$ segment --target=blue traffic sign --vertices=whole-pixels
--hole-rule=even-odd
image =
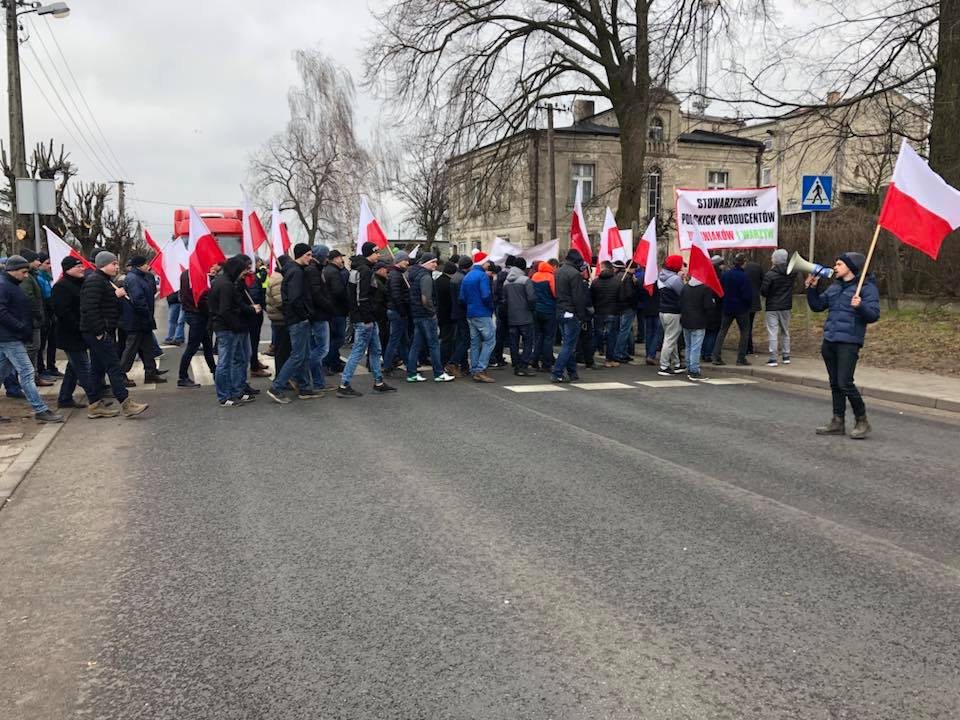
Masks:
[[[802,176],[801,209],[807,211],[826,211],[832,209],[832,176],[815,175],[813,176]]]

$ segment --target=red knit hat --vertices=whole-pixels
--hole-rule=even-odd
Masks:
[[[479,264],[486,260],[488,256],[487,253],[478,250],[478,251],[474,252],[472,258],[474,264]]]
[[[678,272],[682,270],[684,262],[682,256],[677,254],[667,256],[664,262],[664,268],[674,272]]]

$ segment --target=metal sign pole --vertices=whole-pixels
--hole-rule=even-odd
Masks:
[[[39,181],[33,178],[34,194],[33,214],[34,224],[34,251],[39,253],[41,250],[40,227],[39,202]]]
[[[816,211],[810,211],[810,226],[809,241],[808,258],[811,262],[815,262],[815,243],[816,221]]]

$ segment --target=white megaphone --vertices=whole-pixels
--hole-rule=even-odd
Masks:
[[[787,267],[787,273],[799,272],[805,274],[811,274],[818,277],[829,278],[833,277],[833,270],[819,264],[808,261],[801,256],[798,252],[794,252]]]

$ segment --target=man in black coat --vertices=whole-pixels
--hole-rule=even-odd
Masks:
[[[210,326],[208,301],[209,289],[205,289],[201,295],[199,301],[195,301],[190,281],[189,270],[183,270],[180,279],[180,298],[185,321],[189,328],[186,346],[181,356],[177,386],[180,388],[195,389],[201,386],[189,377],[189,367],[198,349],[202,346],[204,359],[212,375],[216,370]],[[212,283],[217,274],[221,271],[221,264],[214,264],[208,272],[208,282]]]
[[[700,364],[701,352],[708,322],[715,306],[715,294],[712,289],[695,278],[691,278],[681,291],[680,304],[680,322],[683,330],[686,352],[687,378],[692,381],[698,381],[704,379],[700,371]]]
[[[557,308],[562,341],[561,349],[554,364],[552,379],[555,383],[579,379],[576,367],[576,351],[582,323],[591,321],[587,309],[586,290],[580,269],[583,262],[582,255],[576,249],[569,249],[564,263],[556,273]],[[564,378],[564,372],[568,373],[568,378]]]
[[[336,250],[332,250],[329,254],[327,264],[323,267],[322,276],[327,286],[333,308],[333,316],[330,322],[330,333],[329,350],[323,363],[330,374],[339,373],[343,367],[339,354],[346,336],[346,324],[349,311],[346,283],[343,277],[344,259],[342,254]]]
[[[153,331],[156,327],[154,315],[156,288],[156,282],[150,270],[149,264],[144,256],[134,256],[130,261],[132,268],[126,276],[124,284],[129,302],[124,303],[119,326],[127,332],[126,341],[121,360],[121,367],[125,374],[129,373],[138,354],[142,359],[145,371],[144,383],[162,383],[167,381],[161,376],[167,371],[160,371],[157,366],[153,345]],[[133,382],[128,379],[126,384],[131,387]]]
[[[330,350],[331,326],[335,316],[335,310],[328,286],[323,276],[324,264],[329,254],[329,248],[321,244],[317,244],[312,247],[312,258],[310,263],[304,267],[304,274],[311,294],[313,305],[313,318],[311,322],[311,333],[309,363],[314,392],[326,391],[325,369],[324,362]]]
[[[748,344],[747,354],[755,354],[753,339],[753,327],[756,314],[761,310],[761,295],[760,293],[764,272],[760,264],[756,261],[750,260],[745,263],[743,268],[750,281],[752,289],[752,297],[749,315]]]
[[[384,374],[389,377],[393,375],[393,369],[397,359],[406,359],[409,351],[409,333],[410,313],[409,284],[405,274],[410,264],[409,256],[406,252],[400,251],[394,254],[394,264],[388,269],[387,284],[387,315],[389,323],[389,337],[384,353],[383,361]]]
[[[792,310],[793,291],[795,283],[795,274],[787,272],[788,254],[785,249],[776,249],[772,255],[772,267],[764,276],[761,287],[761,294],[765,299],[765,324],[768,335],[769,358],[766,364],[772,367],[777,366],[778,352],[782,354],[782,362],[790,365],[790,325]]]
[[[148,404],[132,401],[126,388],[126,378],[121,366],[115,337],[121,313],[121,303],[130,302],[125,289],[116,286],[113,281],[120,268],[116,255],[107,251],[100,251],[95,258],[96,271],[87,275],[81,287],[79,328],[83,339],[91,353],[91,380],[93,395],[89,396],[92,408],[102,396],[102,377],[107,373],[114,396],[120,403],[123,414],[129,418],[147,410]]]
[[[249,302],[241,289],[242,277],[247,270],[250,260],[246,255],[235,255],[225,262],[223,270],[212,283],[207,299],[213,329],[217,336],[218,358],[215,375],[215,383],[218,402],[226,408],[251,402],[254,398],[246,390],[246,382],[249,342],[249,328],[254,314],[260,311],[260,307]]]
[[[90,370],[89,351],[80,333],[80,300],[85,268],[81,260],[68,255],[61,263],[63,273],[59,281],[53,285],[51,293],[51,312],[56,319],[53,326],[55,332],[54,345],[65,352],[68,362],[58,396],[58,408],[83,408],[88,406],[74,399],[73,394],[78,384],[82,387],[90,402],[97,406],[88,410],[89,417],[115,417],[120,410],[106,408],[102,402],[94,402],[91,398],[94,393]]]
[[[291,401],[286,394],[290,380],[295,380],[298,388],[298,399],[309,399],[319,397],[310,387],[308,376],[311,328],[314,312],[312,295],[304,269],[312,260],[311,247],[304,243],[298,243],[292,249],[293,261],[284,268],[281,290],[284,318],[290,338],[291,350],[290,355],[282,367],[278,369],[275,379],[267,393],[275,402],[286,404]]]

